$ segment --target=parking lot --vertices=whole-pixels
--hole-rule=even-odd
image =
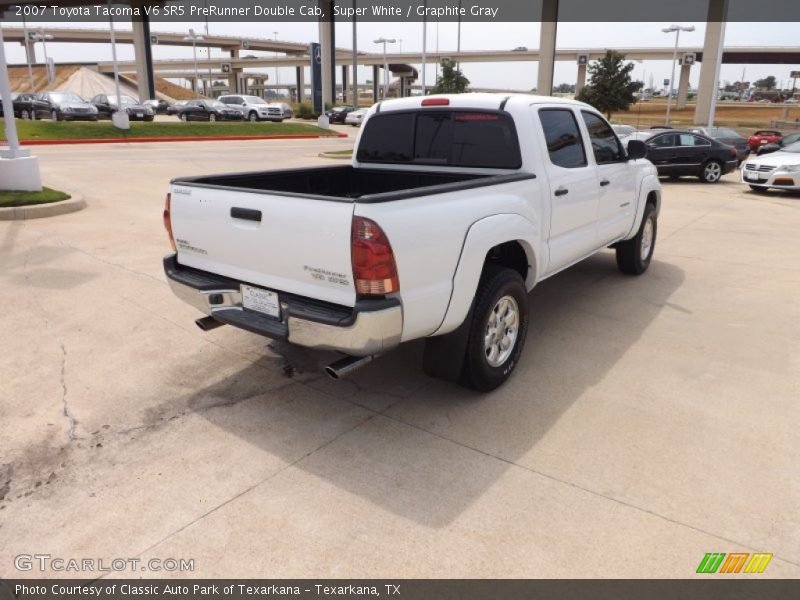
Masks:
[[[45,183],[86,199],[87,210],[50,219],[0,222],[0,342],[0,410],[4,416],[0,446],[0,574],[41,577],[39,570],[17,572],[14,556],[41,553],[64,558],[193,558],[196,577],[691,577],[706,552],[774,552],[764,577],[800,577],[800,196],[752,193],[733,172],[714,186],[691,179],[665,183],[654,262],[646,275],[635,279],[619,274],[610,250],[542,283],[531,294],[532,323],[521,363],[509,384],[486,396],[425,377],[421,369],[421,344],[406,345],[341,381],[329,380],[320,372],[331,356],[292,349],[228,326],[204,334],[192,322],[200,315],[170,293],[160,266],[169,248],[160,217],[168,181],[174,176],[331,163],[317,153],[351,147],[352,139],[61,146],[37,149]]]

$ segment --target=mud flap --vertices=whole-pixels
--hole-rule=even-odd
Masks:
[[[425,340],[423,359],[423,370],[429,376],[451,382],[458,382],[461,376],[468,342],[470,324],[473,316],[474,306],[474,301],[465,319],[457,329],[445,335],[430,337]]]

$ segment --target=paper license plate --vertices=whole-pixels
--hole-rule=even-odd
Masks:
[[[143,117],[143,113],[136,113],[136,116],[140,118]]]
[[[279,297],[277,293],[270,291],[242,284],[241,289],[243,307],[252,310],[275,317],[280,317],[280,312]]]
[[[746,180],[759,181],[759,174],[756,172],[745,171],[744,175]]]

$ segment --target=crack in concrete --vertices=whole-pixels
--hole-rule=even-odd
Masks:
[[[60,378],[60,382],[62,390],[62,404],[63,408],[62,412],[64,417],[68,419],[70,426],[68,432],[68,436],[70,443],[76,439],[75,430],[77,425],[77,421],[71,413],[68,402],[68,391],[65,377],[67,360],[67,353],[65,345],[62,341],[60,345],[62,353],[62,357]]]

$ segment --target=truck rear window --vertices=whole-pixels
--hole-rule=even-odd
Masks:
[[[487,111],[451,110],[432,110],[428,111],[392,112],[374,115],[368,120],[360,140],[357,160],[361,162],[382,163],[403,163],[482,168],[517,169],[521,167],[521,157],[516,131],[511,117],[504,113]]]

